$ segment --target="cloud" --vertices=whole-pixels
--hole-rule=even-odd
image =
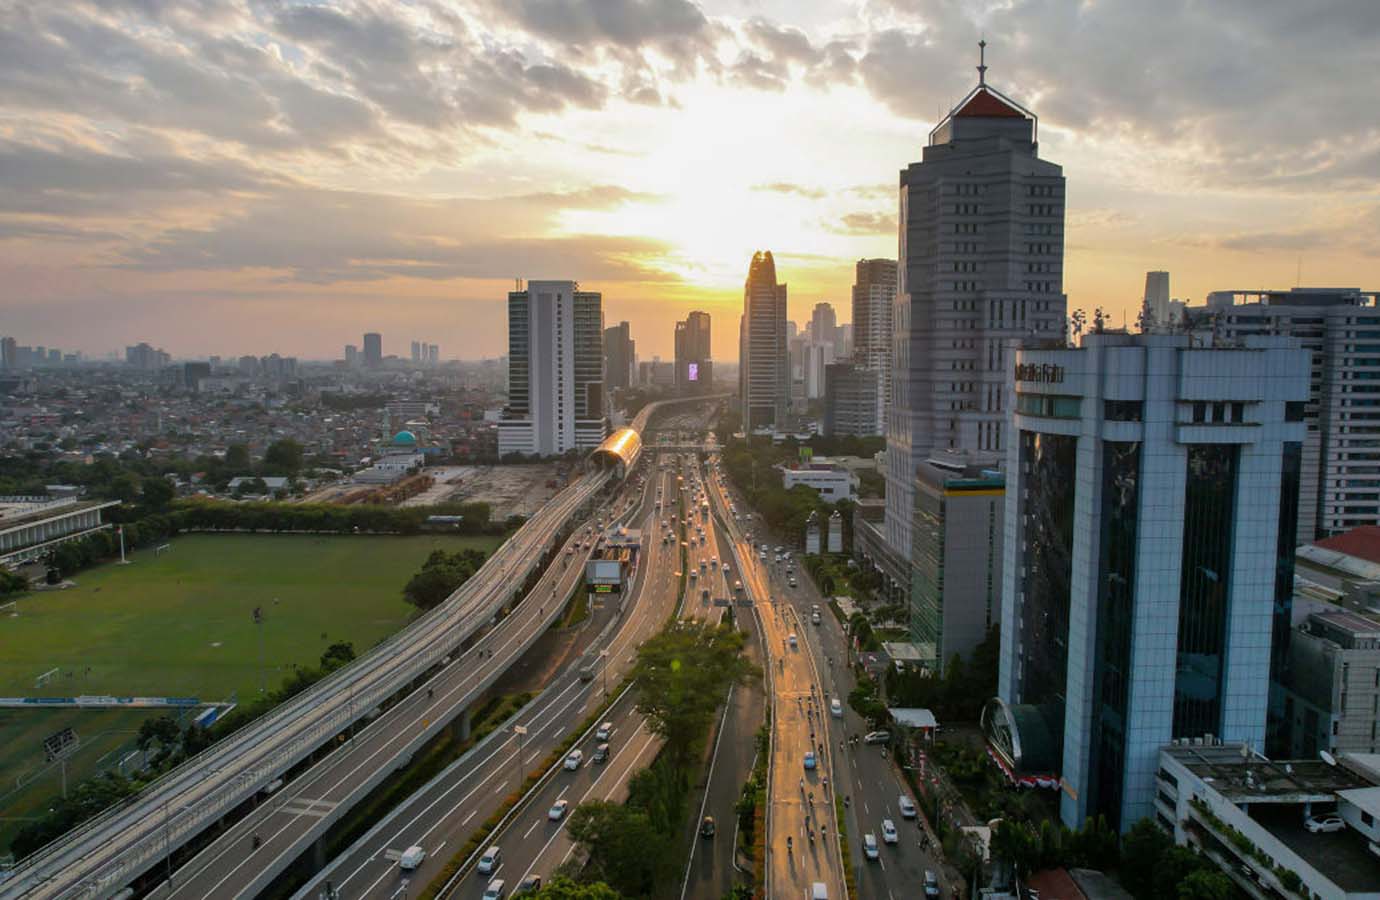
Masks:
[[[837,233],[853,235],[876,235],[880,234],[893,235],[897,234],[897,217],[893,214],[866,212],[856,212],[843,215],[836,222],[826,221],[824,224],[826,228]]]
[[[687,0],[493,0],[487,8],[539,36],[568,45],[612,45],[627,49],[654,48],[672,57],[685,58],[697,56],[708,48],[712,30],[710,22],[697,5]]]
[[[827,192],[822,189],[791,183],[781,182],[774,182],[754,185],[752,189],[756,191],[770,192],[800,196],[809,199],[820,199],[827,196]]]

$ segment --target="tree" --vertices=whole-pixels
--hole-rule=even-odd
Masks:
[[[351,642],[338,641],[330,645],[323,653],[320,659],[323,673],[329,673],[347,664],[357,658]]]
[[[1230,900],[1236,892],[1231,881],[1223,872],[1200,868],[1190,873],[1178,886],[1177,900]]]
[[[140,499],[143,506],[152,511],[165,511],[175,496],[175,491],[173,487],[165,478],[157,477],[144,480],[141,486]]]
[[[630,896],[650,896],[655,893],[659,875],[669,875],[668,856],[669,842],[655,831],[645,812],[634,808],[601,801],[581,804],[571,814],[566,828],[570,838],[584,849],[588,857],[590,871],[622,894]]]
[[[754,668],[742,655],[743,634],[731,626],[715,626],[697,622],[676,622],[640,646],[633,675],[638,685],[637,710],[647,717],[649,729],[667,740],[667,749],[678,766],[692,756],[707,733],[709,725],[729,685],[743,682]]]
[[[174,719],[169,716],[161,716],[154,719],[145,720],[140,726],[136,744],[141,751],[146,751],[156,744],[162,749],[166,750],[179,746],[181,741],[181,730]]]
[[[227,447],[224,459],[226,474],[231,476],[244,474],[250,471],[252,465],[248,445],[241,443],[234,443]]]
[[[592,883],[580,883],[564,875],[557,875],[532,896],[536,900],[621,900],[621,895],[607,884],[601,881]]]
[[[483,565],[485,557],[484,552],[474,549],[467,549],[451,554],[439,550],[433,551],[419,572],[411,578],[402,591],[406,600],[424,611],[434,608],[442,603]]]
[[[294,476],[301,470],[304,455],[302,446],[293,439],[281,439],[270,444],[266,451],[263,463],[264,470],[270,474]]]

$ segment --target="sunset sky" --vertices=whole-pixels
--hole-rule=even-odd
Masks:
[[[930,127],[974,82],[978,37],[988,39],[989,81],[1040,115],[1041,155],[1063,166],[1069,189],[1065,281],[1070,308],[1133,310],[1147,269],[1170,269],[1172,294],[1199,302],[1208,290],[1305,284],[1380,288],[1380,111],[1375,74],[1380,8],[1376,0],[1123,0],[860,0],[416,0],[411,3],[110,0],[89,3],[0,0],[0,335],[97,355],[145,339],[179,356],[273,352],[331,359],[368,329],[384,332],[385,353],[405,354],[412,338],[441,344],[444,358],[494,356],[505,351],[504,295],[516,278],[573,278],[604,295],[606,321],[630,320],[641,358],[672,355],[672,322],[694,307],[713,314],[716,358],[735,359],[743,280],[754,249],[772,249],[796,320],[827,299],[847,322],[854,259],[896,255],[896,172],[919,157]]]

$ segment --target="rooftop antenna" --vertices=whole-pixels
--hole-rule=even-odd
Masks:
[[[985,64],[985,48],[986,46],[985,37],[979,41],[980,57],[980,62],[977,68],[979,75],[979,86],[985,86],[985,74],[987,67]]]

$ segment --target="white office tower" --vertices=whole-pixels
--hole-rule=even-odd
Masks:
[[[1254,334],[1291,335],[1312,352],[1311,389],[1308,401],[1299,414],[1308,428],[1303,447],[1297,540],[1300,545],[1363,525],[1380,525],[1380,305],[1380,293],[1350,288],[1298,288],[1275,291],[1215,291],[1208,295],[1206,307],[1189,307],[1185,312],[1188,328],[1208,339],[1214,333],[1219,341],[1233,341]]]
[[[509,292],[509,401],[499,422],[499,453],[550,456],[574,450],[594,450],[607,435],[603,374],[603,325],[601,293],[580,291],[575,281],[531,281],[525,290]]]
[[[1145,289],[1142,307],[1143,315],[1147,318],[1143,323],[1144,330],[1153,330],[1157,328],[1164,328],[1172,324],[1174,316],[1171,307],[1169,288],[1169,273],[1165,271],[1150,271],[1146,273]]]
[[[740,326],[740,392],[744,432],[749,433],[760,428],[772,428],[783,424],[791,388],[787,341],[787,285],[777,283],[773,257],[770,251],[761,251],[753,255],[744,293],[744,310]]]
[[[878,393],[874,412],[876,424],[873,434],[885,434],[886,410],[889,403],[893,345],[892,319],[896,297],[897,279],[897,264],[894,259],[858,259],[855,270],[855,281],[852,288],[852,359],[862,367],[877,372]]]
[[[1038,157],[1036,116],[984,83],[985,66],[979,66],[980,82],[932,131],[921,161],[900,172],[899,282],[895,305],[890,408],[888,412],[885,539],[896,552],[910,559],[915,477],[918,465],[935,450],[999,451],[1004,448],[1003,384],[1008,365],[1003,344],[1013,338],[1035,337],[1062,338],[1067,302],[1062,290],[1064,182],[1060,167]]]
[[[810,400],[822,399],[825,395],[827,367],[835,361],[833,341],[819,342],[810,339],[804,343],[803,352],[805,399]]]
[[[1296,490],[1304,425],[1289,410],[1308,396],[1309,353],[1288,337],[1252,337],[1233,350],[1196,346],[1188,335],[1109,334],[1085,336],[1081,349],[1019,349],[1010,361],[1011,433],[1007,442],[999,698],[984,712],[984,724],[1005,762],[1020,776],[1061,778],[1061,818],[1073,828],[1100,814],[1123,832],[1154,811],[1155,775],[1160,749],[1175,738],[1219,738],[1265,748],[1272,674],[1281,674],[1282,657],[1271,659],[1287,643],[1292,597],[1296,505],[1286,499]]]

